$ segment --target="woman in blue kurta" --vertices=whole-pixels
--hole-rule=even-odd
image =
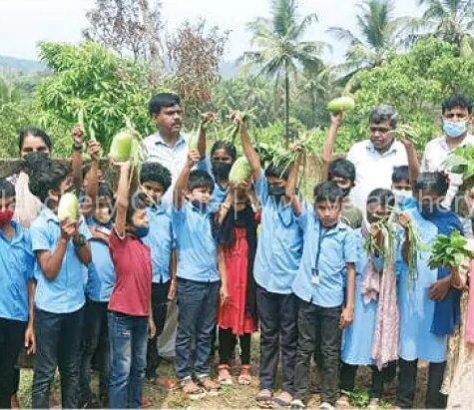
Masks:
[[[430,269],[428,263],[430,254],[429,250],[418,251],[416,278],[410,280],[407,269],[401,269],[399,284],[400,318],[400,367],[397,405],[403,408],[412,408],[416,387],[417,365],[418,360],[429,361],[429,371],[426,401],[426,408],[445,408],[446,398],[439,391],[442,383],[445,365],[447,336],[452,332],[459,321],[459,292],[450,287],[450,272],[448,268]],[[448,183],[444,175],[440,173],[421,173],[415,185],[415,194],[419,208],[412,208],[407,211],[423,243],[431,245],[439,234],[449,235],[455,230],[462,232],[461,222],[453,212],[443,208],[440,204],[447,191]]]

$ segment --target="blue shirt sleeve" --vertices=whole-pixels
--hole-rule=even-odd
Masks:
[[[305,202],[302,202],[301,207],[302,207],[302,211],[300,215],[296,217],[296,221],[298,225],[302,230],[303,232],[307,232],[306,231],[308,224],[309,211],[308,206]]]
[[[50,243],[49,233],[47,227],[41,224],[37,226],[33,225],[30,230],[32,246],[33,251],[42,251],[46,250],[48,251],[52,251],[52,240]]]
[[[211,172],[211,167],[210,162],[207,156],[204,156],[196,165],[196,170],[204,171],[207,172],[212,175]]]
[[[356,263],[358,258],[357,251],[357,239],[354,230],[349,228],[346,236],[344,242],[344,259],[346,263]]]
[[[256,194],[259,200],[261,205],[264,206],[268,198],[268,190],[267,179],[266,179],[264,171],[262,170],[260,175],[258,179],[255,181],[254,185]]]
[[[88,241],[92,239],[92,235],[89,229],[85,219],[81,217],[81,222],[79,226],[79,233],[83,235],[86,239]]]

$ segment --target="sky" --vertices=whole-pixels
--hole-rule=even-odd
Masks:
[[[87,26],[86,11],[94,6],[95,0],[0,0],[0,54],[19,58],[36,59],[36,43],[41,40],[76,42],[81,41],[81,30]],[[239,57],[244,51],[250,49],[250,36],[245,27],[246,23],[260,16],[268,18],[271,0],[161,0],[163,19],[166,23],[165,30],[171,34],[184,20],[196,21],[200,18],[205,18],[210,25],[217,25],[223,30],[230,30],[229,40],[224,57],[226,61],[232,61]],[[356,5],[360,0],[299,0],[299,14],[304,15],[316,12],[320,21],[313,25],[306,35],[306,39],[330,42],[333,47],[332,53],[326,53],[325,58],[330,62],[340,61],[345,51],[345,44],[336,42],[326,31],[328,27],[339,26],[355,30]],[[414,0],[395,0],[395,15],[400,16],[415,16],[421,13]]]

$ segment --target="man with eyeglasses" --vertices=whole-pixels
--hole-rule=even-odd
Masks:
[[[386,105],[381,105],[372,110],[369,116],[369,121],[370,139],[358,142],[352,146],[347,155],[347,159],[353,163],[356,169],[356,176],[355,185],[351,192],[351,199],[353,204],[360,209],[365,209],[366,200],[368,195],[373,189],[380,188],[390,189],[392,181],[391,178],[394,167],[403,166],[408,165],[407,152],[405,147],[400,141],[396,140],[394,131],[397,125],[397,119],[398,113],[392,106]]]
[[[442,127],[445,134],[432,140],[426,145],[421,165],[421,172],[427,172],[444,171],[446,161],[456,148],[468,145],[474,145],[474,137],[469,131],[469,127],[472,122],[472,113],[473,103],[471,98],[461,95],[454,95],[446,99],[442,104]],[[453,201],[457,196],[458,191],[463,182],[462,175],[458,174],[449,173],[450,185],[442,205],[447,208],[454,206],[454,212],[459,213],[460,201]],[[467,230],[466,234],[472,235],[472,229],[467,218],[463,223]]]

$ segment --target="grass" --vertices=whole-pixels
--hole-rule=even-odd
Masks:
[[[256,408],[255,397],[259,390],[258,381],[256,376],[250,386],[240,386],[236,382],[231,386],[223,386],[221,394],[216,397],[207,397],[198,401],[192,401],[185,398],[179,390],[169,392],[147,383],[144,389],[144,395],[152,400],[152,408],[220,409],[235,408],[245,409]],[[356,380],[357,389],[351,397],[353,408],[365,408],[369,401],[368,387],[371,381],[371,372],[369,368],[359,368]],[[20,403],[22,408],[31,408],[31,388],[33,373],[32,369],[22,369],[19,396]],[[415,408],[424,408],[424,398],[426,390],[427,368],[425,363],[420,363],[419,368]],[[312,394],[309,402],[309,408],[316,408],[320,404],[317,389],[319,382],[319,374],[313,366],[310,390]],[[174,367],[173,363],[165,361],[159,367],[160,374],[166,377],[174,377]],[[253,375],[257,375],[258,370],[258,341],[256,336],[252,348],[254,363]],[[386,409],[392,408],[393,394],[380,404],[380,408]],[[54,382],[53,393],[56,398],[60,397],[58,380]],[[94,375],[93,382],[93,387],[97,392],[97,380]],[[233,374],[237,376],[239,368],[233,368]],[[276,379],[280,380],[281,376],[279,372]]]

